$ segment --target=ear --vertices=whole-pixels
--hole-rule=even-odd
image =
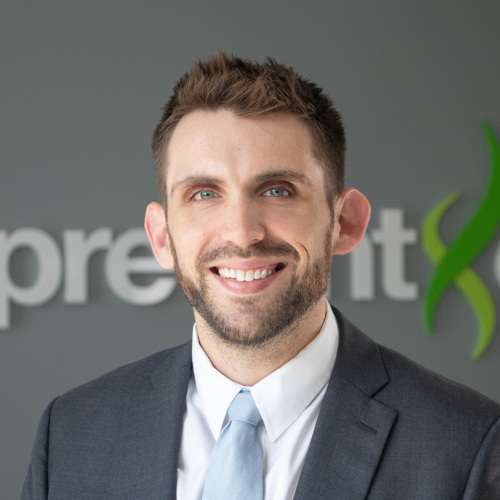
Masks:
[[[170,269],[174,268],[174,259],[171,251],[171,247],[167,231],[165,216],[165,212],[162,206],[158,203],[153,202],[148,205],[145,217],[145,229],[149,239],[151,247],[155,257],[161,266],[166,269]]]
[[[334,215],[335,219],[334,234],[332,245],[332,255],[340,255],[345,254],[353,250],[360,242],[363,237],[370,218],[370,204],[364,195],[360,192],[354,189],[346,189],[335,199],[334,206]]]

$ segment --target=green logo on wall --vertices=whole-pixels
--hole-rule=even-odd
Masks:
[[[431,261],[436,264],[436,269],[427,290],[424,303],[425,325],[428,332],[432,334],[435,314],[438,304],[444,293],[454,283],[475,312],[478,325],[478,338],[471,354],[474,359],[480,358],[489,345],[494,335],[496,319],[495,308],[489,291],[479,276],[469,267],[471,263],[489,242],[494,235],[500,222],[500,146],[492,130],[487,124],[483,124],[483,130],[490,149],[491,161],[491,174],[487,190],[475,213],[448,249],[439,237],[438,229],[441,218],[446,211],[459,197],[458,193],[451,194],[432,209],[424,220],[422,227],[422,242],[424,250]]]

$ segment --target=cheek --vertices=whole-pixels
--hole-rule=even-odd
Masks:
[[[314,219],[310,220],[302,216],[289,214],[279,217],[271,217],[267,224],[267,235],[269,239],[275,242],[283,241],[289,244],[296,249],[302,259],[308,260],[310,255],[315,252],[314,248],[315,244],[315,240],[318,236],[319,231],[314,226]]]
[[[305,254],[307,260],[320,258],[324,256],[326,250],[325,245],[328,237],[332,232],[331,222],[329,217],[319,217],[316,213],[309,216],[301,216],[289,217],[281,221],[279,228],[279,234],[277,229],[275,234],[295,247],[300,254]]]
[[[284,211],[281,213],[269,213],[267,219],[267,225],[275,233],[280,233],[294,239],[301,241],[314,240],[317,234],[322,233],[325,226],[325,217],[318,217],[318,211],[303,209],[294,211]]]
[[[198,218],[194,219],[178,220],[171,229],[171,233],[174,241],[178,258],[180,262],[185,262],[191,264],[195,263],[200,255],[210,244],[217,232],[216,224],[213,219],[205,220]]]

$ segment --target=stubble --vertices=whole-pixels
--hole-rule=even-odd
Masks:
[[[248,349],[261,349],[285,341],[294,333],[304,315],[324,296],[328,282],[331,262],[331,232],[327,231],[325,235],[323,255],[310,264],[300,276],[297,267],[288,284],[272,301],[266,303],[259,297],[234,297],[230,310],[221,306],[210,292],[207,281],[212,278],[203,274],[212,271],[207,271],[209,264],[217,259],[226,258],[249,258],[253,257],[278,259],[283,257],[290,265],[296,265],[298,261],[298,254],[292,246],[286,243],[273,244],[263,241],[258,243],[247,249],[231,246],[210,250],[201,254],[197,264],[200,278],[198,283],[189,277],[180,265],[173,240],[169,232],[171,248],[175,264],[175,270],[178,282],[188,301],[203,319],[218,339],[226,345]]]

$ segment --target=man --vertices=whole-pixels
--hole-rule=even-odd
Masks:
[[[325,293],[332,255],[349,253],[363,237],[371,208],[361,192],[343,187],[344,135],[340,117],[320,88],[272,60],[259,64],[220,54],[205,62],[198,62],[177,84],[154,135],[153,147],[162,204],[152,203],[147,209],[145,225],[155,256],[164,268],[175,268],[178,281],[194,310],[193,342],[158,354],[113,372],[57,398],[47,409],[40,425],[22,498],[81,499],[231,498],[300,499],[500,499],[500,405],[422,368],[405,358],[374,343],[325,302]],[[249,416],[233,416],[245,406]]]

